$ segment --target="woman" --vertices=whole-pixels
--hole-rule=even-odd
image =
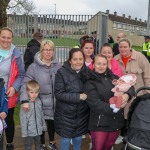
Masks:
[[[57,148],[54,142],[54,135],[55,131],[54,126],[54,114],[55,104],[54,89],[54,85],[55,75],[57,71],[61,66],[57,61],[55,57],[55,47],[53,42],[49,40],[43,40],[41,43],[40,52],[36,53],[34,63],[32,63],[28,68],[25,77],[23,81],[23,84],[21,88],[21,100],[22,106],[25,111],[28,111],[29,109],[29,104],[28,100],[29,100],[26,90],[26,83],[30,80],[35,80],[39,83],[40,87],[40,91],[39,96],[42,102],[43,106],[42,105],[43,109],[44,116],[47,126],[49,138],[49,143],[48,147],[53,150],[57,150]],[[45,133],[44,131],[41,137],[41,150],[42,150],[46,149],[45,140]]]
[[[24,67],[21,56],[17,48],[12,44],[13,34],[12,30],[6,27],[5,27],[0,30],[0,77],[3,78],[4,78],[6,93],[8,98],[8,114],[6,118],[6,122],[8,127],[5,131],[6,135],[6,143],[7,141],[6,149],[11,150],[15,149],[14,148],[13,142],[15,131],[14,114],[14,110],[18,100],[18,92],[20,89],[21,83],[25,74]]]
[[[87,69],[87,68],[84,64],[84,55],[80,48],[72,48],[69,53],[69,57],[68,61],[66,61],[61,69],[59,69],[56,75],[55,86],[56,105],[55,114],[55,128],[56,132],[60,135],[61,139],[60,140],[60,149],[63,150],[69,150],[69,146],[71,139],[72,139],[74,150],[80,150],[82,139],[82,135],[87,133],[88,131],[88,127],[89,110],[87,105],[85,101],[87,97],[87,95],[83,93],[83,82],[80,78],[82,72],[86,73]]]
[[[108,61],[106,57],[102,55],[97,55],[94,60],[94,72],[92,77],[91,75],[91,80],[90,80],[85,83],[84,92],[87,93],[87,98],[86,102],[90,108],[90,112],[89,129],[91,133],[92,141],[92,150],[110,150],[113,145],[115,142],[120,132],[120,130],[123,126],[124,124],[124,120],[123,109],[119,109],[121,110],[116,113],[113,113],[112,109],[110,108],[109,99],[113,96],[113,92],[110,90],[115,86],[111,83],[113,79],[118,79],[118,76],[114,75],[108,68]],[[124,108],[127,102],[134,94],[134,89],[132,86],[126,93],[122,95],[122,103],[121,108]]]
[[[111,45],[109,43],[105,43],[101,48],[100,53],[100,55],[102,55],[106,56],[108,60],[108,64],[109,68],[114,74],[119,76],[120,78],[123,74],[121,68],[115,58],[113,58],[113,51]]]
[[[140,52],[136,51],[130,47],[133,47],[128,39],[123,39],[119,41],[119,50],[120,54],[116,55],[115,57],[121,67],[123,74],[133,73],[134,74],[137,76],[137,80],[134,87],[135,87],[135,90],[143,86],[147,86],[150,87],[150,64],[143,54]],[[142,90],[140,94],[144,94]]]
[[[85,56],[85,62],[86,66],[92,70],[94,69],[93,66],[93,59],[94,55],[95,45],[92,39],[85,39],[82,43],[81,48]]]

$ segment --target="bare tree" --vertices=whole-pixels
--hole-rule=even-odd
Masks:
[[[7,26],[7,10],[10,13],[24,14],[29,15],[29,14],[33,14],[36,8],[35,4],[30,0],[31,1],[27,0],[1,0],[0,7],[0,28],[6,26]]]

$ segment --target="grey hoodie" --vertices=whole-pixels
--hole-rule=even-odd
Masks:
[[[21,127],[22,137],[35,136],[42,135],[42,131],[46,131],[46,125],[45,121],[43,117],[42,104],[40,99],[38,97],[35,102],[29,101],[30,110],[26,112],[24,111],[22,107],[21,106],[20,113],[20,119]]]
[[[26,82],[27,82],[34,79],[35,80],[39,83],[40,87],[40,93],[39,95],[42,102],[42,106],[45,120],[46,119],[54,119],[54,112],[56,100],[55,101],[54,91],[55,75],[57,71],[61,66],[61,64],[57,62],[56,58],[54,58],[51,64],[51,66],[48,66],[41,61],[40,58],[39,52],[35,54],[34,63],[31,64],[28,69],[24,78],[23,83],[21,88],[21,92],[20,99],[21,103],[27,102],[29,98],[28,97],[26,90]]]

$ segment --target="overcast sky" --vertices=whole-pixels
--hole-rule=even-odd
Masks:
[[[84,15],[88,14],[93,15],[100,11],[104,12],[108,9],[112,15],[116,10],[117,14],[117,15],[122,16],[122,14],[125,14],[127,18],[130,15],[133,20],[136,16],[138,19],[147,20],[148,12],[148,1],[150,0],[32,0],[34,1],[38,11],[41,13],[39,14],[55,14],[55,12],[56,10],[56,14],[80,14]]]

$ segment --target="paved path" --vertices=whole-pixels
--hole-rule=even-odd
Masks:
[[[23,145],[23,139],[21,137],[21,131],[20,126],[17,126],[15,130],[16,130],[15,133],[14,146],[15,144],[15,150],[24,150]],[[81,150],[89,150],[89,144],[90,140],[88,135],[87,134],[85,139],[83,139]],[[60,150],[60,139],[58,135],[56,133],[55,140],[55,141],[57,145],[59,150]],[[116,145],[114,148],[114,150],[121,150],[120,145]],[[46,144],[48,144],[48,136],[46,133]],[[72,147],[73,146],[70,146],[70,150],[73,150]],[[6,143],[5,141],[5,143],[4,146]],[[5,149],[5,146],[4,147]]]

